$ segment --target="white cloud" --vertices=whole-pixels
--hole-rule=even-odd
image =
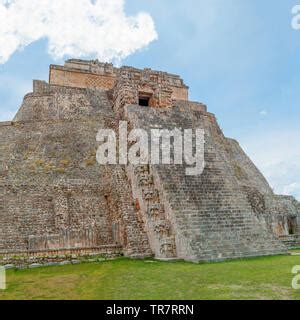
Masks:
[[[49,42],[49,52],[56,60],[65,56],[80,57],[93,55],[102,61],[119,61],[138,50],[144,47],[157,38],[154,23],[150,15],[142,12],[134,16],[126,16],[124,9],[124,0],[8,0],[0,0],[0,63],[5,63],[13,53],[42,38],[47,38]]]
[[[283,194],[286,195],[292,195],[296,193],[296,194],[300,195],[300,183],[295,182],[293,183],[292,183],[288,185],[284,186],[283,190]]]
[[[261,110],[260,113],[261,116],[265,116],[269,113],[265,110]]]

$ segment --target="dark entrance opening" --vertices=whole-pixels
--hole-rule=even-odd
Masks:
[[[297,223],[296,221],[296,217],[288,217],[288,229],[289,235],[294,235],[296,232]]]
[[[149,105],[150,97],[139,97],[139,105],[142,106],[148,107]]]

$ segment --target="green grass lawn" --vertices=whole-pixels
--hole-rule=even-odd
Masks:
[[[300,264],[300,256],[276,256],[224,262],[218,263],[196,264],[184,262],[160,262],[148,260],[141,260],[119,259],[105,262],[38,268],[40,269],[12,270],[7,270],[8,289],[0,292],[0,299],[127,299],[131,300],[148,299],[257,299],[300,299],[300,290],[292,290],[291,283],[293,276],[291,272],[292,267]]]

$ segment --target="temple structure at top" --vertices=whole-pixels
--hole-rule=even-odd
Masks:
[[[106,90],[112,89],[117,85],[119,81],[126,82],[136,89],[136,98],[140,100],[132,102],[155,107],[158,106],[162,107],[171,105],[173,100],[181,100],[188,101],[189,88],[184,83],[180,76],[165,72],[157,71],[148,68],[142,69],[143,70],[125,66],[118,69],[109,63],[102,63],[97,60],[90,61],[74,59],[70,59],[65,62],[64,66],[54,65],[50,65],[49,84],[54,85],[81,88],[100,88]]]

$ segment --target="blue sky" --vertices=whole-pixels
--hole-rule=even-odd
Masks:
[[[190,87],[190,99],[208,104],[208,110],[216,115],[225,135],[237,139],[248,154],[266,176],[277,193],[293,194],[300,200],[300,131],[299,126],[300,110],[299,106],[300,80],[300,32],[291,28],[292,17],[291,10],[300,0],[184,0],[126,0],[124,11],[125,16],[134,16],[143,11],[152,17],[157,35],[157,40],[150,41],[148,36],[148,46],[142,45],[140,49],[134,44],[130,47],[133,53],[122,60],[122,64],[168,71],[181,75]],[[52,63],[60,64],[71,55],[61,57],[57,54],[49,53],[49,39],[44,36],[36,41],[28,41],[30,44],[10,55],[5,63],[0,64],[0,120],[10,120],[20,105],[24,94],[31,91],[32,79],[48,79],[48,66]],[[95,42],[109,44],[109,37],[94,39]],[[95,54],[84,54],[84,58],[96,58]],[[146,39],[150,28],[143,33]],[[138,40],[142,43],[142,38],[140,34]]]

